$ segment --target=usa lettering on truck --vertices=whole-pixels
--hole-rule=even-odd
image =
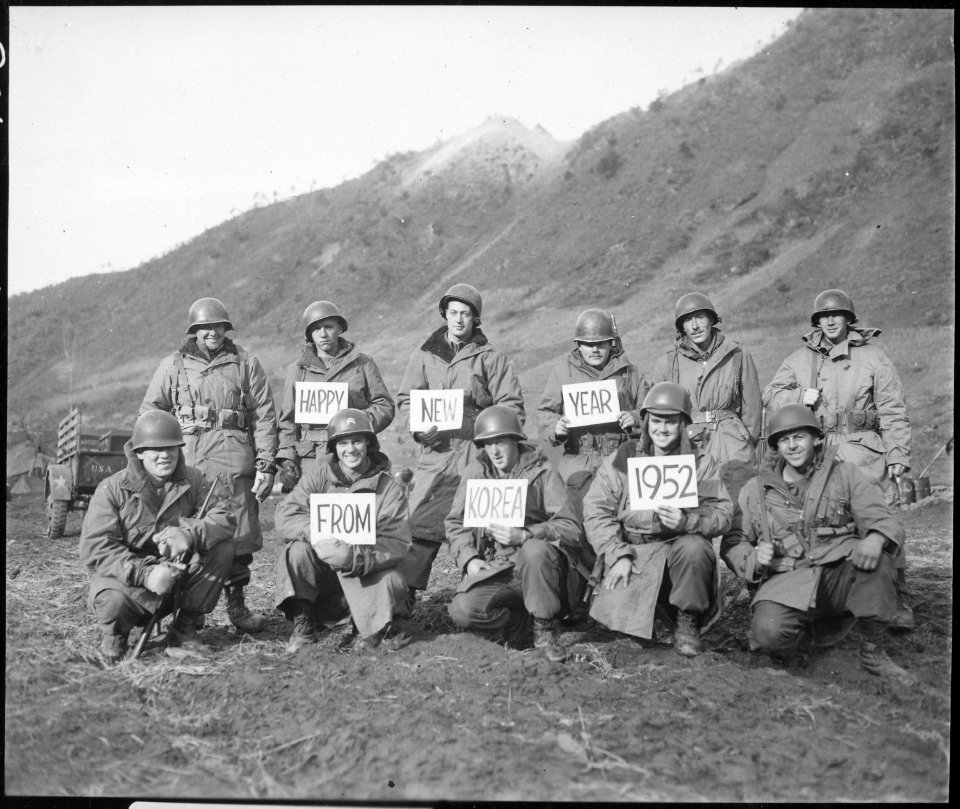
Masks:
[[[316,493],[310,495],[311,543],[334,538],[353,545],[374,545],[376,541],[376,495],[372,493]]]
[[[410,390],[410,432],[423,432],[434,426],[441,430],[455,430],[462,427],[464,394],[463,389],[453,389],[449,390]]]
[[[303,424],[311,424],[326,425],[335,414],[348,406],[348,384],[340,382],[320,382],[298,381],[295,385],[295,422]]]
[[[679,508],[691,508],[699,505],[695,459],[693,455],[629,458],[627,473],[629,492],[629,505],[631,510],[653,509],[660,505],[670,505]]]
[[[527,479],[503,479],[499,480],[469,479],[467,483],[463,526],[469,528],[487,528],[494,524],[510,527],[524,527],[528,483]]]
[[[562,384],[563,412],[571,427],[576,427],[615,422],[620,411],[619,398],[615,380],[610,379],[593,382]]]

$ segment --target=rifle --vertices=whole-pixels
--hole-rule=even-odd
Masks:
[[[756,471],[759,474],[767,446],[766,441],[766,435],[767,407],[763,404],[761,414],[761,429],[756,451]]]
[[[162,597],[159,605],[151,616],[134,649],[131,659],[139,659],[150,635],[158,623],[168,599]],[[213,494],[220,482],[222,473],[218,471],[205,499],[196,515],[199,520],[204,516],[209,506]],[[179,609],[180,582],[174,586],[174,619]],[[181,567],[185,573],[188,567],[181,553],[173,563]]]

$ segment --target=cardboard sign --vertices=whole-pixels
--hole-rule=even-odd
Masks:
[[[697,485],[697,475],[694,455],[628,458],[628,467],[629,503],[631,510],[653,509],[660,505],[668,505],[680,508],[697,507],[699,503]]]
[[[338,411],[347,407],[348,399],[348,383],[313,382],[297,381],[295,385],[295,422],[301,424],[311,424],[326,425]]]
[[[563,414],[568,419],[570,427],[576,427],[615,422],[621,411],[615,379],[610,379],[595,382],[568,384],[562,385]]]
[[[310,495],[310,514],[311,544],[323,539],[335,538],[352,545],[376,545],[376,494],[369,493],[315,493]]]
[[[456,430],[462,426],[463,416],[464,392],[461,388],[450,390],[410,390],[410,432],[424,432],[434,425],[440,430]]]
[[[529,481],[525,479],[501,479],[497,480],[479,479],[468,479],[467,484],[463,526],[469,528],[485,528],[495,524],[511,527],[524,527],[527,489]]]

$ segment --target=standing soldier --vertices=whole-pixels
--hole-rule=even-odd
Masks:
[[[722,479],[731,497],[735,499],[742,484],[755,474],[755,449],[761,433],[762,403],[756,367],[750,355],[734,340],[728,338],[717,328],[722,319],[707,296],[698,292],[682,295],[675,306],[676,346],[661,356],[654,365],[651,383],[669,381],[682,385],[690,395],[693,407],[691,437],[717,464]]]
[[[746,581],[757,587],[749,636],[752,645],[786,661],[794,657],[806,633],[819,645],[833,645],[858,622],[860,630],[860,657],[863,668],[871,674],[914,685],[915,677],[891,661],[880,647],[887,621],[896,614],[895,559],[904,535],[902,525],[884,500],[881,490],[852,463],[841,461],[833,448],[824,446],[823,432],[816,416],[804,405],[790,403],[772,413],[768,444],[779,456],[774,467],[763,471],[740,491],[740,507],[733,528],[722,540],[722,552],[729,565]]]
[[[245,605],[243,588],[249,581],[253,553],[262,547],[263,540],[259,522],[259,504],[271,493],[276,469],[277,431],[274,404],[267,377],[258,360],[224,335],[233,328],[228,312],[219,300],[207,297],[196,300],[189,309],[187,339],[181,348],[163,360],[151,380],[139,412],[156,408],[174,413],[183,429],[185,462],[199,469],[210,482],[221,472],[222,486],[229,497],[237,519],[234,547],[235,559],[225,588],[229,620],[240,630],[257,633],[265,626],[265,616],[250,611]]]
[[[911,431],[901,382],[893,364],[883,350],[871,341],[882,333],[877,329],[854,328],[857,319],[852,298],[843,290],[827,289],[816,297],[811,318],[813,330],[802,337],[803,346],[785,359],[764,392],[767,409],[773,411],[787,404],[801,404],[811,409],[825,434],[826,445],[835,449],[840,460],[852,462],[867,478],[881,487],[887,503],[893,506],[900,504],[895,479],[909,471]],[[888,625],[905,631],[913,628],[914,618],[904,592],[905,553],[901,544],[897,560],[898,612]]]
[[[628,441],[602,464],[583,502],[585,532],[592,547],[604,559],[605,571],[590,615],[610,629],[652,640],[655,616],[662,611],[675,627],[675,650],[683,656],[698,656],[702,649],[700,635],[717,615],[720,607],[718,565],[711,539],[730,530],[734,507],[719,476],[718,464],[692,444],[686,429],[690,425],[691,400],[685,388],[673,382],[654,383],[642,403],[640,439]],[[693,454],[697,484],[698,506],[692,509],[663,504],[654,509],[632,510],[627,476],[630,458]]]
[[[397,401],[400,412],[410,421],[410,391],[415,390],[463,390],[463,419],[459,429],[439,431],[435,425],[425,431],[413,432],[413,439],[422,446],[409,504],[413,542],[412,552],[404,567],[411,591],[426,589],[433,562],[445,537],[444,520],[449,512],[466,462],[477,452],[473,445],[474,424],[479,411],[494,404],[501,404],[513,410],[523,424],[525,416],[520,384],[507,357],[492,347],[481,330],[482,298],[477,288],[462,282],[451,287],[440,299],[439,311],[446,324],[435,330],[411,356],[403,376]]]
[[[395,414],[395,406],[377,365],[371,357],[356,350],[355,344],[341,336],[347,331],[348,323],[336,305],[328,301],[316,301],[307,307],[303,315],[305,339],[298,359],[288,367],[279,414],[279,444],[277,460],[283,490],[288,493],[297,483],[305,465],[322,462],[326,450],[328,430],[326,425],[296,422],[296,382],[346,383],[349,387],[345,407],[360,409],[369,417],[376,434],[390,426]]]
[[[448,609],[451,617],[458,626],[488,631],[502,630],[504,637],[521,646],[532,625],[534,645],[555,663],[565,660],[566,652],[558,640],[559,617],[580,599],[595,557],[584,537],[581,524],[568,504],[561,479],[538,447],[526,442],[518,416],[512,408],[496,405],[484,409],[476,419],[474,442],[480,451],[466,467],[445,525],[451,552],[464,578]],[[473,480],[523,479],[527,481],[523,528],[496,524],[486,529],[464,527],[468,481]]]
[[[80,558],[92,574],[88,601],[102,629],[101,654],[109,665],[119,662],[126,652],[129,632],[135,626],[145,626],[163,603],[163,598],[178,586],[182,588],[182,602],[167,636],[168,643],[199,651],[206,649],[196,632],[196,621],[215,607],[233,558],[232,536],[235,521],[226,501],[217,501],[202,515],[198,515],[212,486],[197,469],[188,467],[181,451],[184,442],[179,424],[171,414],[153,409],[140,416],[124,449],[128,466],[101,482],[89,502],[79,541]],[[197,561],[186,568],[175,560],[186,554],[196,555]]]
[[[541,433],[553,446],[563,445],[563,454],[558,465],[558,471],[566,487],[568,500],[578,518],[582,519],[582,500],[603,458],[614,452],[640,423],[639,405],[650,387],[643,375],[626,357],[611,314],[599,309],[588,309],[577,317],[574,337],[575,347],[551,369],[538,410]],[[568,415],[564,415],[562,389],[564,385],[609,380],[615,380],[620,410],[609,423],[570,428]]]

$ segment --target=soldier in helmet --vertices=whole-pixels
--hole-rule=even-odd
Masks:
[[[582,500],[602,460],[617,449],[640,423],[639,406],[650,386],[644,376],[626,357],[611,314],[599,309],[587,309],[578,316],[574,332],[574,348],[551,369],[538,410],[539,423],[542,436],[554,446],[563,445],[563,453],[557,468],[567,490],[567,497],[576,514],[582,519]],[[563,405],[563,385],[612,380],[616,383],[619,407],[614,419],[607,423],[576,427],[571,427]]]
[[[320,624],[332,625],[342,616],[344,599],[352,617],[356,637],[350,637],[354,651],[370,651],[384,642],[393,649],[410,639],[396,621],[409,615],[408,594],[405,580],[398,567],[411,546],[406,497],[401,486],[389,472],[390,462],[380,450],[371,418],[360,409],[346,408],[335,414],[328,425],[326,455],[308,467],[291,493],[276,507],[276,534],[285,541],[276,561],[276,606],[295,624],[286,651],[290,655],[317,639]],[[317,493],[372,493],[376,495],[375,545],[352,545],[334,537],[311,538],[310,495]]]
[[[101,654],[109,665],[119,662],[127,651],[129,633],[134,626],[144,626],[179,582],[182,589],[182,603],[167,637],[168,644],[204,650],[195,626],[198,618],[214,609],[232,562],[234,519],[227,502],[211,498],[205,514],[197,517],[211,485],[199,471],[186,465],[181,448],[184,443],[179,423],[171,414],[153,409],[138,417],[131,439],[124,447],[128,466],[101,482],[90,500],[79,540],[79,556],[92,575],[88,604],[97,617],[102,633]],[[195,561],[188,565],[179,561],[189,556]]]
[[[361,409],[368,415],[376,433],[380,433],[390,425],[394,418],[395,406],[376,363],[371,357],[356,350],[355,344],[341,336],[347,331],[348,322],[336,305],[328,301],[316,301],[308,306],[303,314],[304,342],[297,360],[288,367],[279,414],[279,444],[277,459],[283,491],[289,492],[297,482],[305,465],[322,462],[327,442],[327,426],[322,424],[296,423],[297,383],[310,382],[344,383],[348,385],[345,407]]]
[[[592,547],[604,558],[605,568],[590,615],[612,629],[651,641],[655,616],[675,625],[674,647],[683,656],[697,656],[702,650],[700,637],[719,613],[717,558],[711,540],[729,530],[734,507],[721,480],[717,462],[691,443],[686,429],[690,424],[691,400],[685,388],[671,381],[653,384],[642,403],[640,439],[628,441],[602,463],[583,502],[585,532]],[[695,509],[663,504],[654,509],[631,510],[628,479],[629,458],[694,455],[699,505]]]
[[[411,556],[404,567],[411,591],[426,589],[432,565],[445,536],[444,520],[449,512],[465,464],[476,452],[473,442],[474,424],[480,411],[494,404],[506,406],[516,413],[522,424],[526,416],[520,384],[507,357],[492,347],[481,330],[482,299],[478,290],[469,284],[457,283],[440,298],[439,313],[446,323],[430,334],[422,346],[412,353],[401,382],[397,402],[400,412],[409,420],[411,390],[463,390],[463,419],[459,429],[439,431],[436,426],[413,433],[413,438],[422,447],[409,500],[413,546]]]
[[[583,535],[581,523],[567,502],[561,480],[539,448],[526,441],[519,418],[513,409],[498,404],[484,409],[475,420],[474,444],[481,451],[467,464],[445,523],[450,549],[464,578],[449,608],[450,616],[459,627],[500,632],[505,640],[522,647],[532,625],[534,646],[556,663],[565,660],[566,652],[558,639],[559,616],[579,598],[595,557]],[[484,529],[464,527],[468,480],[521,479],[528,481],[523,527],[509,527],[498,523]]]
[[[241,631],[258,632],[265,626],[265,616],[251,612],[245,604],[244,587],[249,581],[253,553],[262,547],[263,540],[259,522],[259,503],[271,493],[276,470],[277,430],[273,399],[266,374],[259,361],[225,335],[234,328],[225,306],[216,298],[200,298],[189,307],[187,338],[179,350],[163,359],[148,387],[139,411],[158,409],[174,413],[183,431],[187,463],[197,467],[211,482],[219,471],[237,518],[234,540],[235,560],[225,588],[229,620]]]
[[[885,501],[881,490],[852,463],[840,460],[836,450],[826,444],[820,423],[808,406],[789,403],[772,414],[767,444],[778,456],[774,465],[749,482],[740,492],[740,508],[731,531],[722,538],[721,551],[729,566],[756,589],[749,635],[751,645],[785,661],[793,658],[805,636],[822,646],[838,642],[855,624],[859,624],[861,664],[869,673],[913,685],[913,676],[892,662],[880,647],[886,624],[896,614],[895,559],[904,536],[902,525]]]
[[[852,298],[844,290],[828,289],[816,296],[811,317],[812,331],[802,337],[804,345],[785,359],[764,391],[764,401],[769,411],[794,403],[810,408],[824,431],[826,445],[836,449],[839,459],[855,464],[867,478],[882,488],[888,505],[899,505],[899,498],[895,479],[909,471],[911,432],[901,381],[890,357],[874,342],[881,330],[856,327],[857,319]],[[905,557],[901,544],[898,561],[898,613],[890,622],[892,628],[907,630],[914,626],[912,611],[903,592]]]
[[[651,375],[651,382],[671,381],[682,385],[689,393],[693,408],[690,435],[719,466],[721,478],[731,496],[735,498],[739,489],[755,472],[755,448],[760,437],[762,413],[761,393],[754,361],[738,342],[729,338],[718,328],[721,318],[708,297],[698,291],[680,296],[675,307],[676,342],[673,348],[658,358]]]

